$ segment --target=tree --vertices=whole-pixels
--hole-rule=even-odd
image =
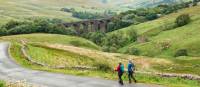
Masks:
[[[12,20],[10,21],[3,26],[4,28],[9,29],[13,28],[23,23],[20,23],[22,22]]]
[[[48,32],[49,33],[57,34],[70,35],[76,35],[76,31],[70,27],[67,28],[63,25],[51,25],[50,27],[49,25]]]
[[[0,29],[0,36],[8,35],[7,34],[7,30],[5,28],[1,28],[3,29]]]
[[[99,45],[101,45],[103,41],[104,36],[105,38],[105,33],[101,32],[91,32],[87,34],[86,38],[90,39],[90,40]]]
[[[177,17],[175,22],[178,27],[184,26],[185,25],[189,23],[191,19],[190,18],[189,14],[183,14]]]
[[[184,56],[188,56],[188,52],[187,49],[181,49],[177,50],[174,56],[175,57]]]
[[[156,13],[150,13],[146,15],[146,19],[151,20],[157,19],[158,17]]]
[[[110,47],[115,47],[117,49],[127,44],[127,41],[129,41],[127,37],[124,37],[122,33],[120,32],[116,33],[114,33],[106,36],[103,40],[104,40],[103,43],[103,45]]]
[[[200,0],[193,0],[193,6],[196,6],[197,4]]]
[[[19,34],[25,34],[34,33],[37,31],[34,29],[33,28],[31,25],[25,24],[27,25],[20,25],[8,30],[8,33],[12,35]]]
[[[131,30],[128,32],[128,36],[131,36],[129,38],[129,42],[135,42],[136,41],[138,36],[136,31],[135,30]]]
[[[21,34],[38,33],[51,33],[56,34],[71,35],[75,35],[76,33],[76,32],[73,28],[69,27],[71,28],[66,28],[64,25],[60,24],[62,22],[59,20],[51,19],[35,18],[33,19],[28,20],[30,21],[25,21],[17,23],[12,21],[7,23],[8,24],[4,25],[0,31],[0,35],[6,35]]]

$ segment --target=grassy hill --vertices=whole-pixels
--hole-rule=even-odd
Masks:
[[[23,35],[18,35],[8,36],[0,37],[0,41],[5,41],[18,42],[18,43],[22,41],[20,40],[22,40],[35,43],[48,43],[57,44],[70,45],[80,47],[92,49],[100,50],[100,47],[95,44],[92,42],[85,39],[73,36],[60,35],[56,34],[25,34]]]
[[[86,0],[88,1],[80,0],[17,0],[19,1],[13,0],[1,0],[0,3],[0,14],[1,20],[0,18],[0,23],[4,23],[12,19],[21,20],[25,18],[34,17],[40,17],[57,18],[62,19],[66,21],[77,21],[78,19],[72,17],[70,13],[60,11],[60,9],[66,7],[70,8],[74,8],[77,10],[91,10],[95,11],[104,7],[106,6],[99,1],[97,0]],[[91,9],[92,7],[97,9]],[[91,4],[92,3],[94,4]]]
[[[117,6],[116,7],[116,8],[119,7],[118,9],[124,10],[124,11],[136,8],[152,7],[162,4],[172,4],[186,2],[191,1],[193,0],[108,0],[108,2],[112,3]]]
[[[134,48],[134,49],[138,49],[140,51],[140,55],[146,56],[157,57],[173,57],[177,50],[184,49],[185,49],[188,51],[188,55],[192,57],[199,57],[200,50],[199,49],[199,40],[200,42],[199,35],[200,35],[199,30],[200,32],[199,26],[200,28],[199,24],[200,20],[198,19],[200,18],[199,13],[200,6],[196,6],[198,7],[194,7],[181,10],[176,13],[175,13],[165,16],[153,21],[147,22],[137,25],[133,25],[129,27],[116,31],[110,33],[108,34],[117,33],[123,32],[124,36],[127,37],[126,33],[127,33],[134,30],[137,32],[139,37],[145,37],[148,41],[144,43],[135,42],[128,45],[120,49],[119,48],[119,52],[125,52]],[[188,14],[190,14],[192,20],[189,24],[182,27],[174,28],[170,27],[173,26],[175,24],[175,20],[177,17],[178,16],[185,13]],[[168,46],[170,47],[166,49],[162,49],[162,46],[166,44],[170,45]],[[169,28],[169,30],[162,30],[166,28]]]
[[[106,0],[86,0],[88,1],[82,0],[40,0],[22,0],[18,1],[14,0],[1,0],[0,3],[0,15],[1,19],[0,20],[0,24],[5,23],[9,20],[22,20],[26,18],[33,17],[41,17],[56,18],[61,19],[68,22],[71,21],[78,21],[79,19],[72,17],[72,14],[67,12],[60,11],[61,8],[74,8],[78,11],[88,11],[93,12],[91,11],[98,12],[99,12],[110,9],[110,10],[119,11],[125,11],[129,9],[126,6],[127,2],[129,5],[131,2],[131,6],[137,7],[138,6],[143,4],[144,3],[150,3],[149,1],[145,0],[133,0],[135,1],[129,0],[125,0],[127,1],[121,0],[117,0],[119,1],[113,0],[108,0],[106,4],[105,1]],[[162,0],[157,0],[160,1],[162,2]],[[125,6],[125,7],[123,6],[124,4]]]
[[[98,46],[93,43],[82,38],[62,35],[52,34],[26,34],[24,35],[20,35],[6,36],[0,37],[0,41],[10,41],[11,43],[10,52],[15,61],[24,67],[33,69],[38,70],[63,73],[84,76],[89,76],[101,78],[112,79],[117,79],[116,75],[111,71],[104,71],[110,69],[112,70],[117,65],[119,61],[123,62],[125,65],[129,59],[133,60],[137,67],[137,71],[146,72],[162,72],[192,74],[200,75],[198,66],[199,62],[198,58],[190,58],[184,59],[186,58],[174,59],[152,58],[141,56],[137,56],[129,55],[114,53],[108,53],[100,51]],[[139,72],[136,77],[140,82],[145,83],[149,83],[165,85],[171,87],[175,87],[180,86],[185,87],[192,86],[196,87],[199,85],[197,81],[187,80],[182,79],[178,78],[167,78],[163,79],[163,78],[152,75],[140,74]],[[100,70],[75,69],[71,68],[67,69],[56,69],[35,65],[26,60],[24,56],[21,51],[22,45],[21,40],[25,41],[27,45],[24,45],[28,48],[26,51],[30,57],[31,56],[34,61],[41,62],[47,64],[51,66],[63,66],[74,67],[78,66],[87,67],[96,67],[100,69]],[[194,68],[188,68],[192,66]]]
[[[102,52],[100,47],[90,41],[83,38],[72,36],[53,34],[28,34],[18,35],[4,36],[0,37],[0,41],[7,41],[11,43],[9,51],[15,61],[24,67],[32,69],[52,72],[56,72],[75,75],[96,77],[117,80],[116,74],[112,72],[116,65],[120,62],[127,64],[128,60],[132,60],[136,65],[137,71],[142,72],[151,72],[185,74],[200,75],[200,70],[199,66],[200,62],[200,38],[199,40],[200,34],[200,15],[200,6],[193,7],[184,9],[172,14],[164,16],[156,20],[151,21],[132,26],[112,32],[106,34],[108,35],[122,33],[122,37],[132,37],[130,34],[131,31],[136,31],[139,38],[143,37],[147,40],[143,42],[131,42],[122,48],[118,49],[118,52],[125,53],[129,51],[136,50],[139,52],[138,56],[116,53],[112,53]],[[55,18],[66,19],[66,21],[77,21],[68,13],[59,11],[61,8],[66,6],[75,8],[79,10],[85,9],[94,10],[90,7],[105,8],[106,4],[102,4],[100,0],[88,0],[86,3],[82,0],[45,0],[41,1],[37,0],[22,0],[18,1],[12,0],[2,0],[0,3],[0,16],[4,19],[0,19],[0,23],[4,23],[8,20],[13,19],[22,20],[26,18],[34,16]],[[138,73],[137,72],[136,77],[141,83],[150,83],[163,85],[171,87],[199,87],[199,82],[197,81],[181,79],[182,78],[164,78],[153,75],[150,75]],[[27,47],[26,51],[29,56],[35,61],[39,62],[44,63],[50,66],[67,66],[71,68],[63,69],[56,69],[43,66],[36,65],[26,60],[24,55],[21,50],[22,46]],[[171,27],[175,24],[175,19],[180,15],[186,13],[190,14],[192,21],[188,24],[184,26],[176,28]],[[180,49],[184,49],[188,51],[188,56],[182,57],[174,58],[175,53]],[[93,68],[97,68],[97,70],[78,69],[72,68],[77,66]],[[22,44],[21,40],[27,43],[26,44]],[[128,79],[124,76],[125,80]]]

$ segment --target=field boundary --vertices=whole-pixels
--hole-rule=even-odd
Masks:
[[[32,60],[32,59],[26,52],[27,46],[26,48],[26,44],[23,40],[22,42],[21,40],[22,44],[21,50],[23,54],[26,59],[27,60],[33,64],[35,64],[41,66],[50,68],[55,69],[70,69],[85,70],[96,70],[96,69],[95,67],[91,67],[77,66],[73,67],[61,66],[50,66],[47,64],[42,63]],[[170,78],[171,77],[177,77],[185,79],[194,80],[200,81],[200,76],[196,75],[188,74],[182,74],[172,73],[168,73],[152,72],[136,71],[136,73],[145,74],[151,75],[155,75],[157,76]]]
[[[27,54],[29,53],[26,52],[26,49],[29,49],[26,47],[26,43],[23,41],[21,41],[22,44],[21,51],[26,60],[33,64],[40,66],[46,67],[54,69],[70,69],[83,70],[96,70],[96,68],[94,67],[80,66],[69,67],[67,66],[51,66],[47,64],[32,60],[31,56]]]
[[[136,71],[136,73],[146,74],[153,75],[157,75],[157,76],[170,78],[171,77],[177,77],[185,79],[194,80],[200,81],[200,76],[196,75],[188,74],[183,74],[169,73],[165,73],[153,72],[155,73],[151,72],[146,72],[140,71]]]

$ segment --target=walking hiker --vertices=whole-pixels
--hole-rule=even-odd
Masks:
[[[129,83],[132,83],[132,78],[136,84],[136,82],[137,82],[134,76],[133,75],[135,70],[135,66],[133,62],[130,60],[129,59],[128,66],[128,73]]]
[[[124,65],[121,63],[119,63],[119,64],[115,70],[116,71],[118,72],[119,83],[122,85],[123,85],[123,81],[122,78],[124,71]]]

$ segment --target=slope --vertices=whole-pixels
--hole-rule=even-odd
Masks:
[[[142,37],[146,39],[147,39],[147,41],[143,43],[135,42],[128,45],[120,49],[119,48],[119,52],[123,52],[124,53],[134,48],[139,50],[140,51],[140,55],[156,57],[173,57],[177,50],[184,49],[188,50],[188,52],[189,56],[198,57],[199,57],[199,51],[200,53],[199,47],[199,43],[200,39],[198,38],[200,34],[199,33],[199,25],[200,19],[199,21],[200,16],[198,15],[200,12],[199,13],[200,6],[196,6],[196,7],[187,8],[179,11],[176,13],[175,13],[165,16],[153,21],[147,22],[137,25],[133,25],[129,27],[116,31],[109,33],[110,34],[123,32],[124,36],[127,36],[127,33],[131,31],[137,31],[139,38]],[[173,26],[175,23],[175,19],[181,14],[190,14],[192,20],[191,23],[185,26],[176,28],[174,30]],[[166,49],[162,49],[164,44],[167,44],[171,47],[169,47]]]
[[[91,42],[81,38],[76,37],[52,34],[28,34],[24,35],[17,35],[0,37],[0,41],[10,41],[11,45],[9,51],[12,56],[16,62],[24,67],[31,69],[45,71],[62,73],[83,76],[87,76],[117,80],[116,74],[112,74],[113,66],[116,66],[119,61],[123,62],[125,65],[129,59],[133,60],[137,66],[137,70],[140,71],[156,72],[161,71],[160,67],[164,67],[168,68],[168,65],[174,64],[174,61],[183,61],[181,60],[174,60],[155,58],[151,58],[139,56],[126,55],[122,54],[113,53],[109,53],[98,51],[100,48]],[[182,79],[178,78],[168,78],[164,79],[158,76],[142,74],[138,73],[136,78],[142,83],[148,83],[159,84],[173,87],[180,86],[186,87],[191,85],[195,87],[199,85],[197,81],[187,80]],[[35,61],[44,63],[51,66],[68,66],[64,69],[60,68],[53,68],[46,66],[41,66],[28,61],[22,50],[23,46],[27,47],[25,50],[30,57]],[[172,71],[168,71],[166,72],[180,73],[195,74],[199,75],[198,68],[191,68],[185,67],[182,72],[178,72],[181,70],[175,69],[171,70],[177,70],[176,72]],[[194,63],[189,66],[186,60],[184,63],[187,63],[187,66],[193,67],[199,64],[199,62]],[[180,65],[175,65],[178,67],[184,67],[181,63]],[[22,39],[26,44],[21,43]],[[189,69],[191,71],[185,71]]]
[[[1,20],[0,18],[0,23],[4,23],[8,21],[9,20],[14,19],[21,20],[25,18],[34,17],[40,17],[57,18],[62,19],[66,21],[77,21],[78,19],[72,17],[70,13],[60,11],[60,9],[65,7],[78,9],[79,10],[85,10],[93,8],[91,7],[99,8],[106,7],[100,1],[96,0],[86,0],[88,1],[80,0],[17,0],[19,1],[13,0],[1,0],[0,3],[0,14]],[[91,4],[92,3],[94,4]]]
[[[100,49],[100,47],[95,44],[94,43],[83,38],[72,36],[61,35],[55,34],[26,34],[22,35],[18,35],[8,36],[0,37],[0,41],[7,41],[16,42],[20,43],[22,39],[23,40],[28,42],[39,43],[51,43],[55,44],[58,43],[56,44],[70,45],[80,47],[91,49],[101,50]]]

